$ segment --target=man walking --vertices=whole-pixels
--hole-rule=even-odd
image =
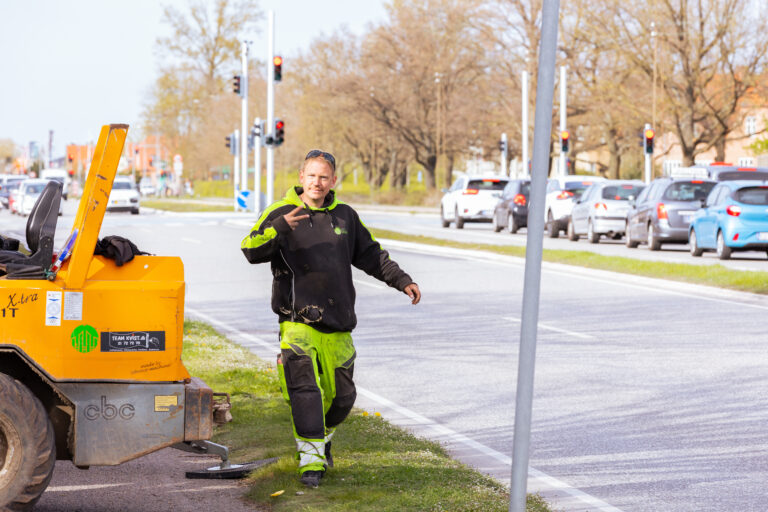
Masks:
[[[362,223],[354,210],[337,199],[332,189],[336,183],[335,158],[329,153],[313,149],[306,156],[299,173],[300,185],[289,189],[284,198],[269,206],[262,214],[248,236],[242,240],[241,249],[250,263],[270,262],[273,274],[272,309],[279,316],[281,352],[278,356],[278,368],[283,394],[290,405],[301,482],[316,488],[327,467],[332,467],[331,439],[337,426],[348,416],[356,397],[353,375],[355,355],[351,332],[356,325],[354,288],[351,269],[352,265],[408,295],[416,305],[422,297],[418,286],[382,249]]]

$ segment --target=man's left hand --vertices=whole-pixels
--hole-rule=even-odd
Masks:
[[[418,304],[421,298],[421,294],[418,285],[415,283],[411,283],[404,288],[404,293],[408,295],[411,299],[413,305]]]

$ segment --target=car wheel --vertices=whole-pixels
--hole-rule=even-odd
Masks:
[[[503,227],[499,225],[498,220],[498,215],[494,212],[492,220],[493,231],[497,233],[501,231]]]
[[[445,219],[444,210],[441,204],[441,213],[440,211],[441,217],[441,223],[443,228],[448,228],[450,225],[450,220],[447,220]]]
[[[132,209],[131,214],[136,215],[138,215],[140,212],[139,208],[134,208],[136,209]]]
[[[464,219],[460,217],[458,213],[458,209],[456,207],[455,212],[455,218],[456,228],[459,229],[463,229],[464,225]]]
[[[625,226],[625,246],[628,248],[637,248],[639,244],[640,243],[635,241],[631,238],[631,234],[629,222],[627,222]]]
[[[547,220],[546,227],[549,238],[559,238],[559,229],[555,225],[554,219],[551,211],[549,211],[547,215]]]
[[[695,257],[699,257],[703,255],[704,250],[698,247],[697,240],[696,231],[692,229],[689,234],[690,254]]]
[[[724,237],[722,231],[720,230],[717,235],[717,255],[720,260],[726,260],[730,259],[732,251],[731,248],[726,245]]]
[[[661,247],[661,243],[656,236],[654,230],[652,223],[648,225],[647,241],[648,249],[652,251],[658,251]]]
[[[520,228],[519,224],[512,213],[511,212],[508,216],[508,221],[507,228],[510,234],[514,234],[517,233]]]
[[[31,509],[49,484],[53,471],[56,458],[54,431],[48,415],[42,403],[26,386],[9,376],[0,373],[0,396],[4,397],[0,403],[0,502],[4,506],[3,510],[27,510]]]
[[[567,227],[567,235],[569,240],[574,242],[579,240],[579,235],[576,234],[575,231],[572,220],[569,220]]]
[[[594,228],[593,223],[590,219],[588,223],[587,233],[587,237],[589,242],[593,244],[594,244],[598,243],[600,238],[600,234],[594,232]]]

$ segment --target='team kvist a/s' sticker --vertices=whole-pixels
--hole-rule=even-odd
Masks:
[[[146,352],[165,351],[165,331],[123,331],[121,332],[101,332],[101,352]]]

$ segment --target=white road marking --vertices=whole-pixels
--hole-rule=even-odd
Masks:
[[[421,425],[429,428],[442,439],[447,439],[467,447],[494,459],[501,463],[511,467],[511,457],[472,439],[413,411],[397,404],[364,388],[357,387],[358,393]],[[593,507],[602,512],[622,512],[621,510],[564,482],[533,468],[529,466],[529,477],[533,477],[552,487],[569,495]],[[249,342],[253,345],[258,345],[270,350],[276,350],[276,343],[271,343],[233,327],[193,308],[186,308],[187,313],[199,318],[224,331]],[[243,346],[249,346],[245,343],[238,343]]]
[[[124,483],[114,483],[112,484],[99,484],[83,485],[61,486],[56,486],[48,487],[45,492],[47,493],[54,492],[69,492],[78,491],[91,490],[121,486],[128,485]]]
[[[387,286],[382,284],[378,284],[373,282],[365,281],[366,280],[353,279],[353,282],[357,284],[366,286],[378,289],[383,289],[387,288]]]
[[[202,243],[199,239],[195,239],[182,237],[180,240],[188,242],[197,244],[201,244]]]
[[[590,335],[568,330],[550,326],[548,326],[539,322],[538,327],[542,329],[548,330],[564,334],[583,339],[587,339],[591,340],[596,338]],[[511,317],[502,317],[505,319],[513,322],[520,323],[522,319]]]

